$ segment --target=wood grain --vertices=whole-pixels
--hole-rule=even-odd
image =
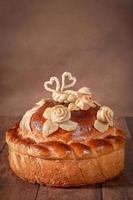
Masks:
[[[0,156],[0,199],[3,200],[32,200],[36,198],[37,191],[38,189],[38,185],[33,185],[25,182],[17,177],[16,176],[10,169],[8,162],[8,150],[6,145],[4,149],[3,147],[5,143],[5,131],[9,128],[21,118],[19,117],[0,117],[0,147],[1,151]]]
[[[35,185],[25,182],[17,177],[11,170],[9,167],[8,160],[8,153],[7,146],[6,146],[0,155],[0,199],[3,200],[33,200],[35,199],[38,187],[38,185]]]
[[[127,142],[126,149],[125,164],[125,168],[123,173],[118,177],[113,180],[103,184],[102,187],[102,194],[103,200],[133,200],[133,165],[133,142],[132,140],[128,140]]]
[[[133,117],[127,117],[125,118],[129,129],[130,133],[133,139]]]
[[[1,151],[5,143],[5,134],[6,130],[12,126],[13,126],[13,124],[17,122],[20,118],[21,117],[10,117],[0,116],[0,151]]]
[[[101,198],[101,189],[100,185],[95,186],[82,187],[76,188],[70,188],[66,189],[56,188],[45,187],[41,186],[39,191],[38,193],[37,200],[45,200],[43,199],[52,200],[56,200],[54,199],[62,200],[66,200],[70,199],[75,200],[100,200]]]
[[[115,125],[119,128],[126,132],[127,136],[127,138],[131,140],[128,140],[127,141],[126,147],[125,164],[125,168],[123,173],[118,177],[117,177],[111,181],[102,184],[102,199],[105,200],[133,200],[133,195],[132,197],[133,191],[133,161],[132,157],[133,153],[133,142],[131,132],[131,127],[133,127],[132,122],[133,122],[133,118],[127,121],[127,119],[121,117],[120,119],[120,117],[116,119]]]

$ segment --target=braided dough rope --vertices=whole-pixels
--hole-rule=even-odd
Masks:
[[[73,77],[71,73],[69,72],[64,72],[62,75],[62,82],[60,87],[60,84],[59,79],[56,77],[51,77],[50,80],[45,82],[44,84],[44,88],[48,91],[52,92],[52,98],[57,102],[61,103],[65,103],[74,102],[76,99],[78,95],[76,91],[68,90],[70,91],[65,91],[63,90],[74,86],[76,82],[76,77]],[[67,79],[68,80],[71,82],[68,84],[66,84]],[[56,86],[54,90],[53,87],[53,86],[54,82]]]
[[[56,102],[63,103],[75,103],[78,98],[84,95],[89,95],[87,96],[91,97],[91,93],[89,88],[85,87],[81,88],[77,91],[71,90],[64,90],[74,86],[76,82],[76,77],[72,76],[73,75],[69,72],[64,72],[62,75],[62,81],[60,86],[60,80],[56,77],[51,77],[50,80],[45,82],[44,84],[44,88],[48,91],[52,92],[52,97]],[[68,107],[76,110],[80,110],[80,107],[72,106]],[[66,82],[68,79],[69,83],[67,84]],[[53,87],[55,83],[55,90]]]
[[[71,143],[64,143],[60,141],[46,141],[38,144],[29,138],[25,139],[19,135],[18,125],[10,129],[6,134],[6,140],[8,144],[9,150],[9,160],[11,169],[21,178],[33,183],[38,183],[48,185],[64,187],[65,186],[77,186],[85,184],[91,184],[105,181],[111,179],[117,175],[123,170],[124,164],[124,150],[125,140],[117,132],[118,136],[111,136],[103,139],[99,139],[87,141],[85,144],[78,142],[71,141]]]
[[[60,83],[58,78],[56,77],[52,77],[51,76],[50,81],[45,82],[44,85],[45,89],[51,92],[52,92],[52,96],[55,101],[61,103],[69,103],[68,106],[68,110],[72,111],[77,110],[87,110],[91,107],[96,107],[96,105],[99,106],[97,103],[96,101],[92,100],[91,95],[90,89],[86,87],[81,88],[77,91],[69,90],[64,90],[66,89],[74,86],[76,82],[76,78],[72,76],[70,72],[64,72],[62,75],[62,80],[61,89],[60,87]],[[100,106],[101,107],[97,114],[97,119],[94,124],[94,126],[97,130],[101,132],[101,133],[106,131],[109,127],[109,126],[113,126],[113,111],[108,107],[102,107]],[[56,85],[55,89],[53,89],[49,86],[52,86],[55,81]],[[103,115],[103,112],[104,110],[104,119],[101,120],[101,116],[99,120],[99,116]],[[67,79],[71,82],[68,84],[66,84],[66,81]],[[57,129],[57,127],[53,127],[53,130],[56,130]],[[48,124],[48,127],[50,127],[50,124]],[[103,111],[102,110],[100,109],[103,109]]]
[[[74,86],[76,82],[76,78],[72,76],[73,75],[69,72],[64,72],[62,75],[62,81],[61,86],[59,79],[55,76],[50,78],[50,80],[45,82],[44,86],[46,90],[52,92],[52,96],[54,100],[55,101],[61,103],[68,103],[68,112],[75,110],[87,110],[91,107],[95,107],[96,105],[100,106],[93,99],[92,101],[90,89],[86,87],[81,88],[77,91],[71,90],[64,90],[66,89]],[[98,130],[100,132],[104,132],[110,127],[108,126],[113,126],[113,112],[109,107],[103,106],[102,106],[98,112],[97,115],[97,119],[94,124],[94,128]],[[45,123],[43,127],[43,129],[44,137],[46,133],[47,136],[52,133],[56,131],[61,126],[64,130],[75,129],[76,129],[76,123],[73,123],[70,120],[68,121],[72,123],[67,123],[64,121],[65,125],[61,124],[62,125],[56,124],[50,119],[48,119]],[[22,119],[20,123],[20,127],[22,130],[26,129],[31,132],[30,121],[33,114],[41,107],[42,107],[45,102],[44,101],[44,100],[37,103],[37,105],[30,110],[26,112]],[[67,85],[66,82],[68,79],[69,83]],[[55,90],[53,87],[55,83]],[[44,118],[46,118],[47,119],[48,118],[44,116]],[[63,110],[65,110],[65,106]],[[103,116],[104,113],[104,118]]]
[[[120,173],[123,169],[124,157],[124,147],[125,141],[122,135],[122,132],[117,129],[113,127],[105,134],[100,134],[97,136],[92,135],[88,136],[83,139],[77,132],[78,140],[77,140],[70,136],[70,138],[62,137],[58,131],[57,133],[57,137],[46,138],[50,134],[55,131],[50,132],[46,132],[43,126],[43,140],[34,139],[40,137],[40,132],[37,136],[33,136],[35,132],[37,135],[36,129],[33,128],[32,133],[23,135],[23,129],[21,130],[18,124],[6,133],[6,140],[8,144],[9,150],[9,158],[10,166],[15,173],[22,178],[29,181],[47,184],[64,186],[65,185],[75,185],[90,184],[95,183],[102,182],[114,177]],[[30,119],[33,113],[35,112],[45,103],[47,107],[41,108],[45,110],[40,110],[38,115],[42,114],[47,121],[44,122],[44,126],[48,125],[48,129],[50,124],[45,124],[51,120],[55,123],[59,122],[59,126],[68,132],[68,123],[66,127],[66,123],[68,121],[70,126],[70,112],[67,107],[62,105],[57,105],[50,108],[43,99],[42,101],[36,104],[38,105],[28,112],[28,119],[27,117],[27,113],[21,123],[25,122],[22,126],[23,128],[28,121],[28,127],[32,123]],[[113,113],[109,108],[104,106],[97,113],[97,118],[102,124],[107,123],[112,126],[112,121]],[[61,112],[61,107],[63,107],[64,112]],[[51,81],[58,81],[55,78]],[[59,84],[58,84],[56,88],[59,89]],[[102,132],[101,126],[99,132]],[[97,130],[99,127],[96,123]],[[76,180],[78,176],[80,180]],[[74,180],[73,177],[77,177]],[[63,128],[62,125],[65,125]],[[57,106],[59,106],[57,110]]]
[[[114,129],[111,135],[109,135],[96,139],[92,138],[87,140],[83,142],[76,142],[72,141],[67,143],[64,141],[53,140],[49,141],[46,140],[42,143],[38,143],[34,142],[28,138],[23,138],[17,133],[19,133],[18,124],[17,124],[6,132],[6,140],[9,146],[13,149],[19,152],[24,154],[26,153],[32,156],[36,156],[41,158],[58,159],[65,159],[63,158],[69,159],[73,159],[73,156],[76,156],[77,158],[81,157],[79,158],[94,156],[93,153],[95,148],[98,148],[99,150],[97,153],[104,154],[108,150],[110,150],[110,148],[105,149],[108,145],[111,146],[111,149],[113,151],[118,149],[121,148],[121,144],[122,146],[124,141],[125,143],[125,137],[122,131],[118,129]],[[89,150],[87,155],[86,156],[86,152],[87,148]],[[30,148],[26,148],[27,144],[28,146],[30,143]],[[102,148],[99,149],[100,146]],[[69,155],[68,153],[69,150]],[[72,153],[74,152],[75,154]]]

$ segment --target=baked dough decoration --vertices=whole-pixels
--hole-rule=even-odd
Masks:
[[[77,125],[77,123],[70,120],[71,116],[71,114],[70,110],[66,107],[62,105],[57,105],[51,108],[48,107],[44,112],[43,115],[45,119],[46,117],[47,121],[44,123],[43,128],[44,137],[46,137],[52,133],[56,131],[60,128],[61,128],[67,131],[72,131],[76,129]]]
[[[103,106],[98,110],[97,115],[97,119],[94,124],[94,126],[98,131],[103,133],[104,132],[107,130],[108,130],[109,126],[113,126],[113,118],[114,114],[113,110],[106,106]]]
[[[25,129],[31,132],[32,131],[30,125],[30,121],[33,114],[36,113],[37,110],[45,104],[45,100],[43,99],[38,102],[36,104],[33,108],[27,111],[20,122],[20,127],[23,131]]]
[[[61,103],[73,103],[73,106],[75,103],[75,110],[86,110],[87,103],[89,108],[90,106],[91,108],[92,103],[94,107],[94,103],[92,99],[91,100],[91,95],[90,88],[85,87],[81,88],[77,91],[71,90],[64,90],[70,88],[74,86],[76,82],[76,78],[72,76],[73,75],[69,72],[64,72],[62,75],[62,80],[61,85],[59,79],[56,77],[51,77],[50,80],[45,82],[44,85],[45,89],[48,91],[52,92],[52,97],[54,101]],[[55,83],[55,90],[53,87]],[[71,108],[71,106],[68,105],[69,108]],[[65,82],[69,82],[68,84]],[[87,100],[82,100],[85,99]],[[88,101],[87,99],[88,97]],[[85,97],[82,97],[83,96]],[[73,108],[74,110],[74,107]]]
[[[90,88],[86,87],[81,87],[78,91],[70,90],[64,90],[74,86],[76,82],[76,78],[72,76],[73,75],[69,72],[64,72],[62,75],[62,84],[60,84],[59,78],[55,77],[51,77],[50,80],[45,82],[44,86],[46,90],[52,92],[52,98],[56,101],[60,103],[68,103],[68,110],[73,111],[83,110],[87,110],[91,108],[92,107],[96,107],[96,105],[100,106],[100,104],[93,100],[91,95]],[[113,112],[109,107],[105,106],[101,107],[97,114],[97,120],[95,120],[94,127],[96,129],[100,132],[102,133],[106,131],[109,127],[109,126],[113,126]],[[71,122],[72,121],[66,122],[65,123],[65,127],[61,125],[63,124],[52,123],[54,122],[50,119],[46,117],[49,120],[44,124],[43,128],[43,132],[47,134],[48,135],[58,130],[59,127],[63,128],[64,127],[64,130],[70,130],[70,131],[76,128],[76,124]],[[54,90],[52,87],[54,82],[56,86]],[[69,82],[69,84],[66,84],[67,79]],[[45,112],[47,113],[47,109]],[[44,113],[44,117],[46,116]]]
[[[77,127],[77,123],[71,120],[70,121],[72,111],[84,110],[86,111],[91,108],[95,108],[97,106],[101,107],[97,113],[97,118],[94,123],[94,128],[98,130],[99,132],[104,133],[107,129],[108,131],[109,126],[113,126],[113,117],[114,113],[113,112],[110,108],[106,106],[102,106],[98,103],[92,99],[92,94],[91,96],[90,88],[86,87],[81,87],[78,91],[70,90],[65,90],[67,89],[74,86],[76,82],[76,78],[69,72],[64,72],[62,75],[62,82],[60,83],[59,79],[56,77],[51,77],[50,80],[45,82],[44,86],[46,90],[52,92],[52,97],[54,101],[60,103],[60,104],[50,108],[49,107],[44,111],[43,116],[46,120],[43,125],[43,134],[44,138],[48,137],[51,134],[55,132],[60,128],[67,131],[72,131],[76,129]],[[30,122],[33,114],[41,107],[44,105],[45,101],[43,98],[40,102],[36,103],[37,104],[33,108],[26,112],[22,119],[20,123],[20,127],[23,131],[25,129],[31,132]],[[65,106],[61,104],[66,104]],[[55,89],[54,87],[55,84]]]
[[[57,77],[51,77],[50,80],[44,83],[44,88],[52,93],[52,98],[47,99],[43,99],[36,104],[33,108],[27,111],[20,122],[6,132],[6,141],[8,145],[9,153],[9,161],[11,169],[21,178],[33,183],[37,183],[45,185],[64,187],[77,186],[98,183],[106,181],[118,175],[123,170],[124,166],[125,142],[125,136],[123,132],[113,125],[113,118],[114,114],[113,110],[106,106],[102,106],[93,99],[89,87],[83,87],[76,91],[69,88],[74,86],[77,79],[68,72],[63,73],[61,83]]]

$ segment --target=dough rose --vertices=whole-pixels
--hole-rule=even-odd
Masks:
[[[54,132],[55,132],[60,128],[61,128],[68,131],[72,131],[76,129],[77,125],[77,123],[70,120],[71,114],[70,110],[66,107],[62,105],[57,105],[53,107],[49,107],[44,111],[43,116],[43,117],[47,119],[47,120],[48,121],[44,122],[43,129],[43,133],[44,137],[46,137]]]
[[[91,99],[90,95],[82,95],[82,96],[78,98],[75,102],[75,105],[81,109],[82,110],[87,110],[91,107],[95,107],[96,106],[92,99]]]
[[[62,105],[56,105],[58,106],[53,106],[55,107],[51,108],[51,119],[53,122],[62,123],[62,122],[67,121],[70,119],[71,115],[71,114],[67,107],[66,107]]]
[[[98,112],[97,113],[97,120],[98,120],[104,123],[110,123],[108,124],[112,126],[113,124],[113,118],[114,114],[113,110],[106,106],[102,106]]]
[[[98,131],[103,133],[104,132],[107,130],[108,130],[109,126],[113,126],[113,118],[114,114],[113,110],[106,106],[102,106],[97,113],[97,118],[94,123],[94,128],[98,130]]]

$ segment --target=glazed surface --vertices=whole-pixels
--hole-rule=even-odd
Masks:
[[[55,132],[44,139],[42,131],[43,127],[43,123],[44,124],[46,120],[43,116],[43,114],[46,108],[51,107],[52,107],[59,104],[60,103],[57,103],[52,100],[47,100],[44,105],[37,110],[32,116],[31,119],[30,124],[32,131],[32,132],[26,130],[26,129],[22,131],[22,130],[18,128],[18,134],[23,138],[27,138],[31,139],[37,143],[48,141],[56,140],[57,141],[62,141],[66,143],[73,142],[85,142],[92,139],[102,139],[110,135],[115,136],[122,135],[120,136],[124,137],[124,135],[122,131],[118,131],[115,127],[110,127],[108,130],[103,133],[101,133],[94,128],[94,122],[96,119],[96,115],[99,108],[99,106],[97,106],[86,111],[82,110],[76,111],[72,111],[71,116],[71,120],[78,123],[76,130],[72,131],[67,131],[60,128]]]
[[[105,135],[100,138],[94,138],[94,136],[91,138],[86,139],[82,139],[82,143],[81,141],[75,141],[69,138],[69,141],[65,142],[67,138],[61,140],[60,138],[58,139],[53,138],[49,140],[47,138],[46,140],[42,142],[36,143],[34,139],[30,138],[23,138],[19,133],[19,124],[16,125],[16,126],[9,130],[6,134],[6,140],[10,148],[15,151],[19,153],[36,157],[48,159],[86,159],[103,155],[104,154],[115,151],[119,149],[124,148],[125,144],[125,140],[122,134],[123,134],[120,130],[116,130],[114,135],[110,133]]]
[[[91,131],[93,127],[94,123],[94,122],[96,119],[96,115],[99,108],[98,106],[94,108],[90,108],[90,109],[86,111],[82,110],[76,111],[72,111],[71,116],[71,120],[77,122],[78,124],[78,126],[76,130],[72,132],[75,134],[76,132],[77,134],[82,132],[87,133]],[[37,110],[37,112],[33,114],[32,118],[31,119],[31,127],[33,131],[37,131],[41,133],[42,132],[43,124],[46,120],[43,116],[43,114],[46,108],[48,107],[52,107],[56,105],[58,105],[60,104],[52,100],[47,100],[43,106]],[[59,132],[67,132],[60,128]],[[67,104],[66,105],[67,107]]]
[[[50,80],[45,82],[44,86],[46,90],[52,92],[52,99],[43,99],[35,104],[36,105],[25,113],[21,121],[6,132],[6,139],[9,149],[9,160],[12,170],[20,177],[34,183],[36,182],[41,184],[57,186],[73,186],[91,184],[105,181],[112,178],[117,175],[123,170],[124,164],[125,142],[125,134],[114,126],[114,113],[112,109],[106,106],[102,106],[92,99],[90,88],[86,87],[82,87],[78,91],[67,89],[75,85],[77,79],[69,72],[64,72],[62,75],[62,82],[56,77],[51,77]]]
[[[32,115],[31,122],[30,127],[31,125],[32,132],[26,130],[22,131],[20,128],[20,123],[19,122],[13,127],[7,131],[6,136],[6,140],[8,144],[9,152],[9,161],[11,169],[16,173],[16,175],[23,179],[33,183],[37,183],[45,185],[49,185],[62,187],[66,187],[84,185],[97,183],[106,181],[118,175],[123,170],[124,166],[125,142],[125,136],[123,132],[115,127],[111,127],[103,133],[101,133],[94,128],[93,126],[98,108],[99,107],[91,108],[87,111],[73,111],[71,116],[72,120],[78,123],[78,128],[74,131],[68,132],[62,129],[60,129],[46,138],[44,139],[42,132],[42,127],[45,120],[43,113],[46,108],[55,105],[56,103],[48,99],[45,104],[41,107]]]

